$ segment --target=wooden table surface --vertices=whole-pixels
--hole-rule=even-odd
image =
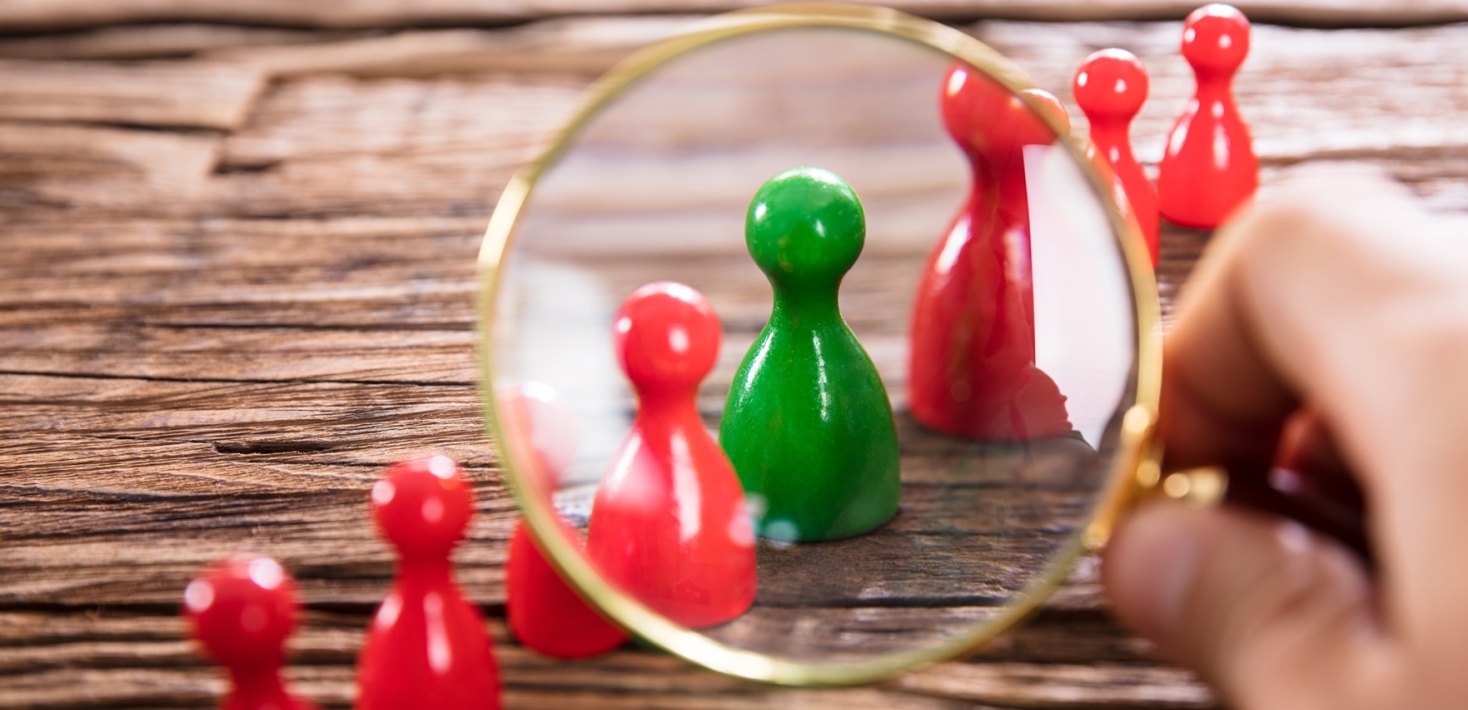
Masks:
[[[176,611],[185,582],[210,560],[243,549],[274,555],[299,577],[309,612],[291,648],[292,686],[330,708],[351,705],[354,660],[368,615],[389,584],[393,559],[364,516],[367,488],[388,461],[433,448],[462,460],[477,485],[479,513],[458,559],[463,586],[489,613],[510,708],[705,708],[1214,707],[1216,699],[1192,674],[1159,662],[1108,618],[1089,561],[1035,620],[968,659],[857,689],[780,689],[732,681],[636,646],[584,663],[552,663],[518,646],[504,629],[502,563],[514,509],[499,478],[478,416],[474,348],[474,255],[497,192],[597,74],[628,52],[728,3],[714,0],[504,2],[190,2],[161,0],[0,2],[0,707],[210,707],[226,685],[193,651]],[[1371,166],[1394,173],[1440,210],[1468,212],[1468,26],[1435,23],[1468,19],[1468,2],[1265,0],[1243,5],[1257,20],[1252,55],[1235,84],[1269,183],[1282,167],[1310,160]],[[895,4],[949,21],[999,48],[1069,103],[1069,76],[1086,53],[1111,45],[1133,50],[1152,70],[1154,95],[1133,129],[1140,157],[1155,163],[1168,125],[1191,93],[1191,74],[1175,51],[1186,3],[1169,0],[911,1]],[[1171,229],[1164,235],[1161,286],[1166,309],[1202,249],[1207,235]]]

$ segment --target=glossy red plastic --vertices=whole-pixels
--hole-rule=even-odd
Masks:
[[[627,634],[593,610],[563,579],[544,557],[524,523],[520,521],[514,529],[509,547],[506,574],[508,615],[511,630],[522,644],[546,656],[563,659],[587,658],[614,650],[627,640]]]
[[[662,281],[638,289],[624,301],[614,320],[614,343],[621,366],[638,394],[639,407],[630,432],[598,490],[590,517],[586,554],[610,580],[654,610],[687,627],[698,628],[724,623],[740,615],[753,603],[756,590],[754,535],[740,483],[727,457],[704,428],[695,400],[698,386],[714,365],[722,337],[718,317],[703,296],[688,286]]]
[[[296,626],[299,612],[294,581],[278,563],[268,557],[242,556],[216,563],[188,585],[184,594],[184,613],[190,620],[193,634],[215,661],[226,668],[233,688],[221,705],[222,710],[315,710],[315,705],[290,697],[279,674],[284,661],[284,643]]]
[[[1161,215],[1175,223],[1189,228],[1214,229],[1256,192],[1259,166],[1248,127],[1236,107],[1230,84],[1250,49],[1250,23],[1240,11],[1228,5],[1210,4],[1191,13],[1184,24],[1182,54],[1193,68],[1197,81],[1196,94],[1171,130],[1159,169],[1158,190]]]
[[[473,494],[456,464],[447,457],[437,455],[395,463],[373,486],[369,502],[379,530],[399,552],[397,576],[373,618],[358,663],[358,695],[356,707],[363,710],[405,710],[430,706],[440,710],[497,709],[500,705],[498,672],[480,611],[466,600],[453,578],[449,554],[463,537],[472,513]]]
[[[1029,206],[1024,165],[1024,147],[1054,145],[1057,137],[1022,99],[967,65],[958,62],[949,70],[940,99],[944,125],[972,163],[973,179],[970,195],[928,261],[915,298],[911,333],[909,398],[912,415],[925,426],[953,435],[977,439],[1015,441],[1071,432],[1063,397],[1051,378],[1035,367],[1034,311],[1030,264]],[[1064,117],[1064,109],[1055,98],[1037,90],[1031,96],[1057,118]]]
[[[514,528],[508,550],[506,566],[507,614],[511,631],[522,644],[541,654],[562,659],[586,658],[607,652],[621,645],[627,638],[625,632],[599,615],[569,586],[545,558],[522,520]],[[516,426],[510,428],[525,439],[525,448],[533,455],[536,465],[529,469],[543,479],[526,488],[545,496],[543,504],[550,505],[550,493],[574,458],[578,443],[577,415],[547,384],[528,383],[507,394],[506,400]],[[579,541],[574,531],[567,528],[562,531],[568,540]]]
[[[1159,210],[1157,193],[1133,153],[1129,134],[1131,123],[1148,96],[1149,77],[1145,67],[1132,53],[1119,49],[1104,49],[1090,55],[1078,69],[1073,81],[1074,97],[1090,122],[1090,140],[1087,156],[1096,162],[1105,161],[1127,200],[1118,206],[1135,216],[1144,236],[1153,268],[1159,261]]]

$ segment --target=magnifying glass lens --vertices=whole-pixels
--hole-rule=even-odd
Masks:
[[[871,673],[963,651],[1031,608],[1083,549],[1083,534],[1119,484],[1121,418],[1139,399],[1139,305],[1110,193],[1070,144],[1063,106],[1043,92],[1023,91],[1012,68],[980,45],[962,57],[925,40],[923,31],[896,32],[852,14],[839,21],[773,15],[720,26],[644,56],[612,77],[523,184],[525,195],[491,233],[494,271],[485,344],[502,463],[519,488],[536,532],[561,536],[548,550],[589,573],[582,590],[623,623],[657,622],[637,631],[712,666],[717,656],[762,659],[763,668],[846,668]]]

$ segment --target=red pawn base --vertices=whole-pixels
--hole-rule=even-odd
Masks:
[[[609,652],[625,642],[627,635],[619,628],[598,615],[562,578],[544,557],[523,522],[516,525],[511,539],[506,566],[509,625],[514,635],[522,644],[543,655],[561,659],[587,658]]]

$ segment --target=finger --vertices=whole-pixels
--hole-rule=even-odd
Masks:
[[[1218,233],[1181,294],[1175,310],[1174,323],[1166,339],[1159,432],[1164,444],[1169,469],[1220,464],[1245,469],[1262,469],[1272,457],[1284,418],[1299,405],[1292,387],[1280,377],[1252,335],[1257,326],[1232,293],[1240,246],[1251,233],[1225,230]]]
[[[1164,503],[1145,507],[1123,523],[1103,557],[1103,579],[1115,613],[1125,622],[1156,642],[1162,654],[1196,669],[1235,706],[1255,709],[1364,708],[1394,683],[1394,657],[1385,651],[1370,605],[1370,588],[1363,569],[1349,552],[1293,523],[1223,508],[1200,510]]]
[[[1170,464],[1182,467],[1217,464],[1264,472],[1273,459],[1284,420],[1299,407],[1300,393],[1337,388],[1338,368],[1323,369],[1333,353],[1329,345],[1356,334],[1351,314],[1341,308],[1382,264],[1379,244],[1385,223],[1394,229],[1422,221],[1421,213],[1393,184],[1365,175],[1301,174],[1262,195],[1254,207],[1219,232],[1180,301],[1166,347],[1163,436]]]
[[[1460,513],[1468,494],[1468,446],[1462,442],[1461,423],[1468,420],[1468,241],[1445,231],[1443,221],[1428,217],[1397,185],[1360,175],[1313,175],[1298,176],[1274,190],[1217,236],[1218,245],[1200,267],[1199,282],[1183,296],[1167,343],[1162,432],[1169,465],[1267,466],[1283,423],[1302,397],[1309,401],[1335,439],[1335,450],[1358,479],[1369,503],[1368,532],[1382,563],[1383,598],[1394,626],[1406,637],[1435,635],[1468,591],[1468,573],[1450,573],[1442,567],[1443,541],[1468,538],[1468,517]],[[1468,638],[1468,618],[1455,630]]]

